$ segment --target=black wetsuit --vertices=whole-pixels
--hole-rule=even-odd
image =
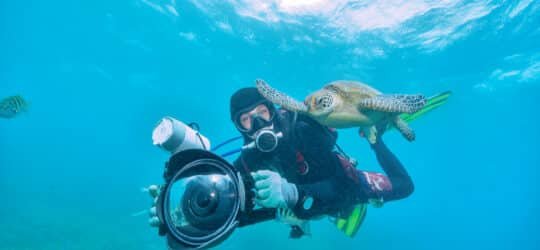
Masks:
[[[372,146],[378,160],[386,175],[357,170],[346,161],[334,150],[337,137],[337,133],[307,117],[299,115],[295,119],[293,113],[281,111],[275,126],[286,135],[280,141],[278,148],[273,153],[262,153],[255,150],[243,152],[241,156],[234,162],[234,166],[241,170],[250,172],[264,169],[276,171],[289,182],[296,184],[299,193],[299,197],[296,207],[292,209],[299,218],[306,219],[321,215],[334,215],[351,208],[356,204],[366,202],[370,199],[379,199],[385,202],[406,197],[413,192],[413,183],[406,170],[398,160],[379,138],[378,142]],[[310,197],[313,198],[313,205],[308,209],[304,209],[304,201]]]

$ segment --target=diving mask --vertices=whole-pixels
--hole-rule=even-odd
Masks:
[[[274,112],[265,104],[260,104],[254,108],[250,111],[241,113],[235,120],[235,124],[239,131],[243,133],[252,134],[257,131],[265,127],[271,126],[274,116]]]

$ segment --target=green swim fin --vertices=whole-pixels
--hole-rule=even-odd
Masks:
[[[354,237],[358,231],[367,213],[367,204],[357,204],[348,216],[344,217],[338,217],[335,222],[336,226],[339,230],[343,232],[349,237]]]
[[[452,93],[451,91],[446,91],[444,92],[439,94],[431,97],[427,99],[427,101],[424,107],[416,112],[411,114],[401,114],[400,117],[402,120],[408,123],[429,112],[445,104]]]

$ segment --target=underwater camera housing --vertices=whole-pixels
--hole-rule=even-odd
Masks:
[[[203,249],[218,245],[228,237],[236,228],[275,218],[275,209],[265,208],[254,210],[254,194],[245,190],[252,190],[254,181],[249,174],[235,168],[223,158],[209,151],[210,141],[196,131],[183,123],[170,117],[164,117],[153,131],[154,144],[170,152],[171,156],[165,165],[164,174],[164,183],[161,187],[156,206],[157,214],[162,224],[160,228],[160,235],[165,235],[170,249]]]

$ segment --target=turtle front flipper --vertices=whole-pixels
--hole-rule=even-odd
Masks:
[[[261,95],[271,102],[291,111],[302,112],[308,112],[308,107],[302,102],[300,102],[289,96],[273,88],[269,85],[262,79],[256,79],[256,85],[258,90]]]
[[[425,104],[426,100],[425,96],[421,95],[412,95],[397,94],[393,95],[380,95],[370,98],[363,99],[359,103],[360,108],[366,108],[381,112],[402,113],[413,113],[421,109]]]
[[[407,123],[398,116],[396,116],[393,121],[393,124],[400,133],[409,141],[414,141],[415,139],[415,134],[413,130],[409,127]]]

